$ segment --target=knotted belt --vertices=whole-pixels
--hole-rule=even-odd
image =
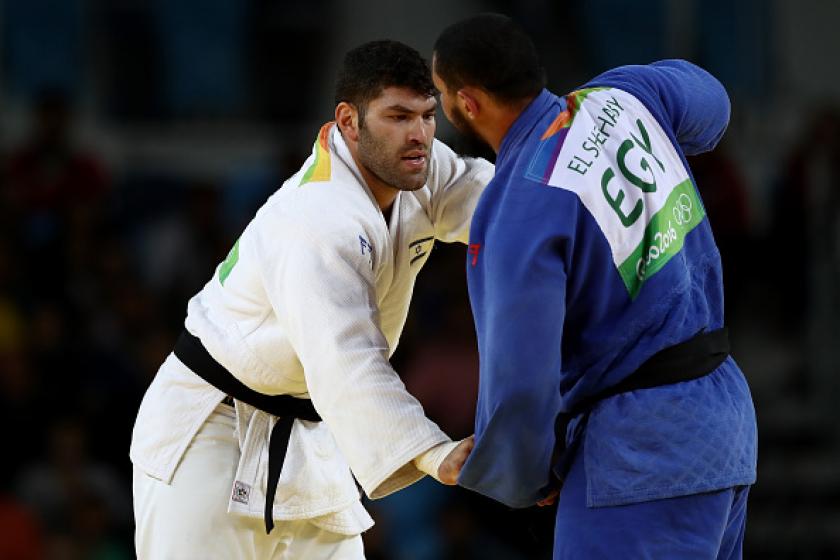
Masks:
[[[274,527],[273,514],[273,504],[280,475],[285,459],[293,423],[296,418],[316,422],[322,420],[309,399],[301,399],[286,395],[266,395],[253,390],[242,383],[211,357],[198,338],[184,330],[175,344],[174,353],[183,364],[213,386],[230,396],[278,418],[270,434],[269,447],[268,475],[264,514],[265,527],[268,535]]]
[[[555,434],[556,440],[552,463],[552,486],[559,487],[562,483],[580,440],[579,431],[566,448],[566,434],[568,422],[583,413],[583,419],[578,425],[580,430],[584,425],[589,413],[597,403],[613,396],[631,391],[650,388],[687,381],[702,377],[714,371],[731,354],[727,328],[722,328],[717,330],[698,333],[686,341],[664,349],[654,355],[622,381],[615,385],[581,400],[569,411],[558,415],[555,421]]]

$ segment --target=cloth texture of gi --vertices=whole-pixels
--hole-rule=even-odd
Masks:
[[[226,495],[233,484],[239,453],[235,432],[237,425],[235,409],[226,405],[218,405],[203,424],[193,439],[170,483],[166,484],[135,468],[132,476],[137,526],[135,541],[137,557],[142,560],[168,558],[212,560],[249,559],[294,560],[309,558],[338,558],[350,560],[362,560],[364,555],[361,535],[348,535],[329,530],[310,519],[286,520],[278,523],[271,534],[267,534],[262,520],[242,515],[231,516],[228,512]]]

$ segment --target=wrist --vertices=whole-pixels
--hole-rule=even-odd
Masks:
[[[422,472],[431,476],[440,482],[439,473],[439,469],[445,458],[459,445],[460,441],[449,441],[434,446],[417,456],[413,461],[415,466]]]

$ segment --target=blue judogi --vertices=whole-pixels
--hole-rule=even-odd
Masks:
[[[660,350],[723,325],[723,302],[720,257],[685,157],[710,150],[719,142],[729,120],[729,100],[721,84],[705,71],[685,61],[663,61],[649,65],[620,67],[601,75],[580,90],[561,98],[545,90],[525,109],[505,135],[498,154],[495,176],[478,203],[471,227],[467,274],[482,361],[476,421],[476,444],[458,483],[514,507],[529,507],[544,495],[551,465],[555,417],[584,399],[618,383]],[[560,499],[559,521],[578,496],[583,502],[574,507],[606,508],[621,506],[643,526],[644,516],[626,505],[720,491],[753,484],[756,474],[756,423],[750,392],[740,369],[731,357],[709,375],[692,381],[621,394],[595,405],[584,427],[571,422],[567,440],[581,430],[582,446]],[[576,537],[558,533],[557,540]]]

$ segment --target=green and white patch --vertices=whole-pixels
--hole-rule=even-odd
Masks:
[[[632,299],[636,297],[645,281],[661,269],[683,247],[685,235],[701,222],[705,213],[686,169],[667,135],[643,104],[630,94],[616,89],[604,89],[589,93],[577,113],[547,182],[551,186],[571,191],[577,194],[604,234],[610,246],[614,263]]]
[[[225,281],[239,260],[239,238],[237,240],[225,259],[219,267],[219,283],[224,286]]]

